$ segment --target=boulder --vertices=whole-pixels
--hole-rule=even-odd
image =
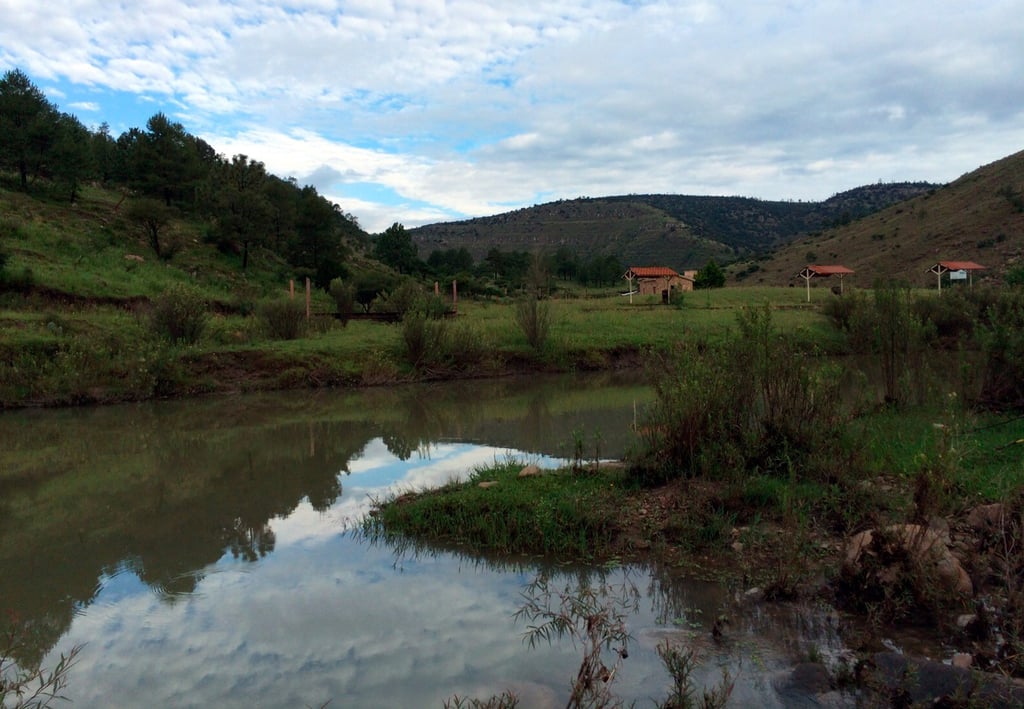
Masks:
[[[973,530],[979,533],[983,533],[996,531],[1002,526],[1006,512],[1004,505],[1001,503],[992,503],[994,504],[979,505],[972,509],[967,516],[967,522]]]
[[[490,488],[498,485],[498,481],[483,481],[478,483],[478,487],[484,489]]]
[[[937,576],[949,589],[965,595],[973,595],[973,585],[968,574],[946,545],[941,535],[926,527],[912,524],[890,526],[884,529],[885,550],[890,554],[904,554],[923,565],[932,565]],[[879,549],[876,539],[879,535],[877,530],[868,530],[855,535],[848,541],[844,566],[847,572],[857,574],[863,569],[865,556],[877,557]],[[895,578],[895,569],[888,573],[884,570],[879,573],[879,581],[884,583]]]
[[[538,476],[542,474],[542,470],[535,464],[529,464],[522,468],[518,475],[519,478]]]

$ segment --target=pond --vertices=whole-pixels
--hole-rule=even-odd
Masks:
[[[620,458],[634,443],[633,427],[653,392],[635,377],[605,374],[453,383],[382,389],[265,394],[99,408],[8,412],[0,417],[0,612],[13,611],[27,626],[27,644],[17,659],[52,667],[61,653],[82,644],[65,696],[81,707],[222,706],[440,707],[452,694],[486,697],[509,688],[521,697],[521,706],[564,706],[583,651],[568,638],[531,647],[523,640],[529,624],[514,614],[537,596],[530,584],[543,578],[555,592],[597,589],[630,601],[623,615],[632,640],[613,687],[618,696],[646,707],[665,697],[671,681],[655,650],[665,638],[694,648],[702,659],[696,678],[714,685],[726,668],[735,681],[734,706],[812,706],[816,698],[787,692],[784,679],[794,662],[842,650],[827,610],[786,606],[734,608],[723,585],[687,580],[685,570],[639,566],[595,568],[558,565],[542,559],[487,559],[444,548],[411,552],[372,544],[351,531],[376,498],[398,491],[435,486],[507,456],[553,468],[581,449],[585,458]],[[712,638],[711,626],[727,607],[731,622],[723,639]]]

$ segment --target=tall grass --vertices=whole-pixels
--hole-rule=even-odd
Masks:
[[[638,481],[652,485],[677,477],[708,476],[721,477],[747,470],[786,475],[795,470],[812,477],[827,478],[832,474],[830,463],[840,452],[845,415],[840,399],[839,378],[833,369],[797,350],[773,328],[771,311],[767,306],[742,312],[737,321],[739,333],[720,345],[687,341],[661,359],[654,375],[657,399],[642,428],[643,449],[632,469]]]

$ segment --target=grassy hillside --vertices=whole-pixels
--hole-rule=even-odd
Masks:
[[[553,252],[564,246],[576,254],[616,256],[622,263],[665,265],[679,269],[702,267],[710,258],[722,263],[766,251],[825,226],[845,222],[934,188],[925,182],[870,185],[842,193],[822,202],[767,201],[749,198],[676,195],[634,195],[564,200],[493,216],[457,222],[427,225],[409,231],[423,258],[435,250],[466,248],[479,261],[494,247],[504,251]]]
[[[239,260],[202,243],[199,224],[182,218],[169,226],[167,233],[174,253],[169,260],[158,259],[147,244],[142,230],[125,217],[120,193],[87,187],[74,207],[8,191],[0,191],[0,248],[9,255],[5,270],[21,289],[36,294],[40,301],[48,299],[69,302],[128,303],[157,296],[173,283],[187,283],[202,289],[209,299],[225,308],[243,293],[258,298],[280,287],[284,263],[268,254],[261,254],[244,273]]]
[[[609,199],[579,199],[550,203],[490,217],[422,227],[409,231],[423,258],[435,250],[466,248],[478,263],[493,247],[504,251],[553,252],[562,247],[587,256],[616,256],[621,262],[632,264],[661,263],[680,269],[702,266],[710,258],[725,261],[735,259],[735,250],[725,244],[698,236],[686,223],[656,207],[638,201]]]
[[[801,281],[793,277],[808,263],[844,265],[856,271],[846,282],[868,287],[877,279],[905,281],[912,285],[932,287],[936,278],[927,270],[939,260],[971,260],[988,267],[983,277],[998,281],[1008,270],[1024,265],[1024,155],[1022,151],[968,173],[954,182],[841,227],[829,229],[779,248],[770,257],[735,265],[730,281],[761,285],[781,285]]]

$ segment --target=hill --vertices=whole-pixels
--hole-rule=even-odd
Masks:
[[[802,281],[794,276],[808,263],[842,264],[857,272],[848,282],[869,287],[876,279],[899,280],[918,286],[933,286],[935,277],[927,270],[939,260],[974,261],[988,268],[983,276],[997,281],[1009,270],[1024,265],[1024,150],[963,175],[955,181],[841,226],[830,228],[781,246],[770,255],[734,265],[729,283],[744,282],[760,285],[783,285]]]
[[[466,248],[476,261],[482,259],[492,248],[504,251],[552,252],[566,247],[571,253],[617,257],[624,263],[655,263],[682,269],[702,266],[711,258],[723,263],[762,254],[803,235],[834,224],[843,223],[935,188],[929,183],[898,183],[863,186],[837,195],[823,202],[770,201],[741,197],[670,195],[632,195],[562,200],[497,215],[410,229],[410,235],[424,258],[435,250]]]

